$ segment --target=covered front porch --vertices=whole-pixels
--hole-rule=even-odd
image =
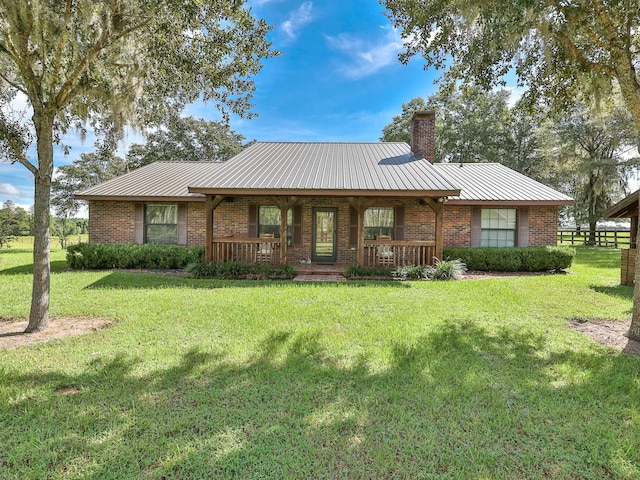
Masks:
[[[237,261],[248,264],[332,264],[337,265],[356,264],[362,267],[394,267],[410,264],[433,264],[434,258],[443,258],[443,209],[446,196],[364,197],[316,197],[297,195],[280,195],[245,197],[207,193],[205,204],[205,254],[207,262]],[[393,209],[393,228],[377,231],[365,223],[367,209]],[[260,224],[261,206],[276,207],[280,224],[269,229]]]

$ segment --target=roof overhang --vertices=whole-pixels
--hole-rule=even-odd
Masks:
[[[91,201],[115,201],[138,202],[170,202],[174,203],[179,202],[205,202],[205,196],[198,195],[182,196],[123,196],[101,195],[74,195],[74,198],[78,200]]]
[[[529,200],[525,201],[521,200],[474,200],[452,199],[447,200],[447,204],[470,206],[565,206],[573,204],[573,200],[545,200],[539,201]]]
[[[189,193],[198,193],[206,195],[245,196],[288,196],[321,197],[410,197],[414,198],[431,197],[441,197],[456,196],[460,195],[460,190],[349,190],[309,189],[228,189],[220,188],[220,189],[200,187],[188,187]]]
[[[604,218],[629,218],[638,216],[639,203],[639,194],[640,190],[639,190],[632,193],[619,202],[605,210],[604,215],[603,213]]]

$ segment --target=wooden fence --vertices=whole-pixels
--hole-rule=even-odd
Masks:
[[[595,232],[595,246],[621,248],[629,248],[630,242],[630,230],[616,230],[602,229]],[[562,229],[557,232],[557,245],[584,245],[588,244],[589,238],[589,231],[570,229]]]

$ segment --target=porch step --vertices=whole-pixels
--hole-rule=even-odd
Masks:
[[[295,282],[345,282],[346,279],[342,273],[317,272],[315,273],[300,273],[292,280]]]
[[[296,266],[298,274],[293,280],[295,282],[344,282],[346,280],[343,274],[344,266],[333,264],[303,264]]]

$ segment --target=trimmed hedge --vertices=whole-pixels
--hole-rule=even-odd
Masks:
[[[345,268],[344,273],[345,278],[362,278],[366,277],[377,278],[382,278],[387,277],[391,278],[393,271],[390,267],[359,267],[355,264],[351,264]]]
[[[444,249],[444,257],[462,260],[469,270],[514,272],[521,271],[535,272],[564,270],[570,267],[575,255],[575,250],[569,247],[519,247],[507,248],[483,247],[465,248],[449,247]]]
[[[280,265],[276,266],[268,265],[250,265],[234,261],[226,262],[215,262],[207,264],[203,261],[199,261],[188,264],[186,271],[196,278],[249,279],[291,279],[295,277],[297,273],[296,268],[291,265]]]
[[[114,244],[80,243],[80,244],[68,246],[66,259],[69,266],[74,269],[107,269],[116,268],[127,269],[140,268],[173,269],[185,268],[188,264],[204,260],[204,247],[184,247],[172,245],[144,244]]]

